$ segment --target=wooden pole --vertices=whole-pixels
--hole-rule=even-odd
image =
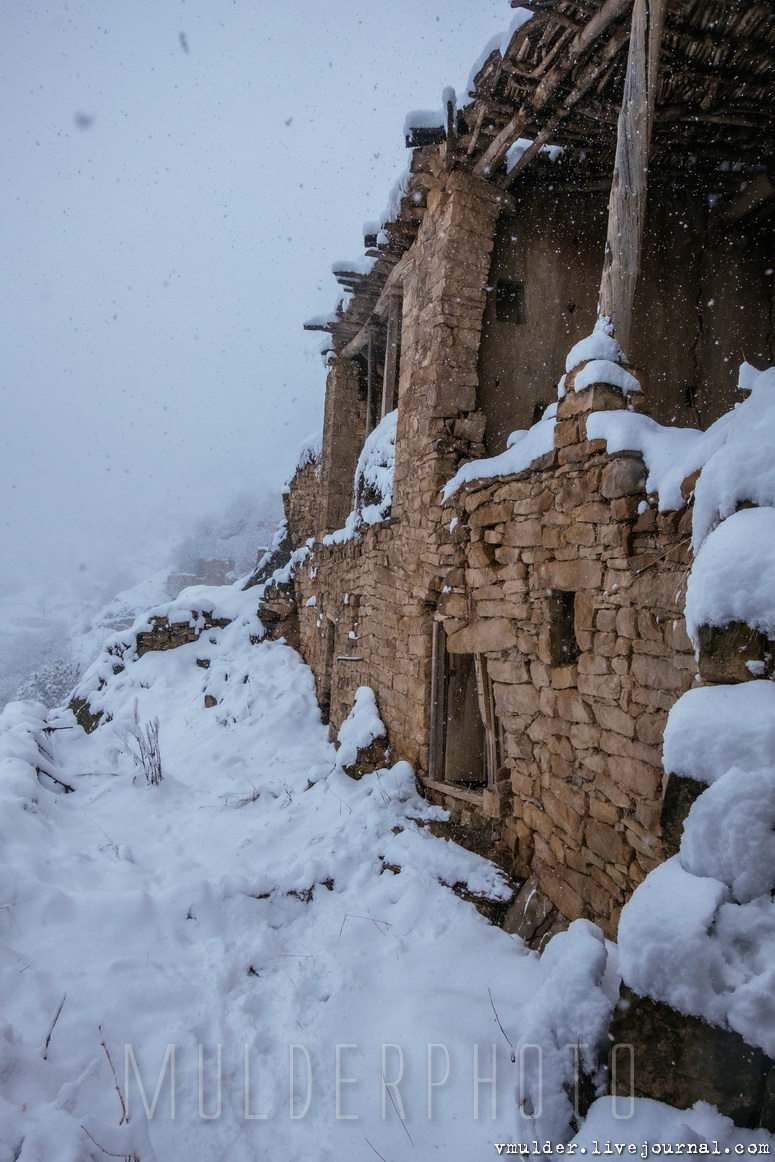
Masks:
[[[621,111],[619,115],[615,164],[609,203],[608,229],[599,303],[599,314],[612,320],[615,336],[626,351],[629,344],[635,293],[640,266],[647,193],[647,175],[651,135],[658,80],[659,57],[666,0],[634,0],[628,60]]]
[[[374,340],[373,332],[370,330],[368,334],[367,349],[367,385],[366,408],[366,436],[368,436],[375,426],[374,418],[375,404],[375,363]]]
[[[401,327],[401,312],[402,302],[400,294],[395,294],[390,298],[388,316],[381,415],[382,419],[396,407],[396,390],[398,373],[399,350]]]

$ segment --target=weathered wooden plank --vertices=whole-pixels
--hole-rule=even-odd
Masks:
[[[598,312],[612,320],[616,338],[626,351],[629,342],[635,293],[639,273],[646,205],[648,161],[658,78],[659,56],[666,0],[634,0],[627,69],[621,110],[618,123],[616,155],[609,205],[608,229]]]

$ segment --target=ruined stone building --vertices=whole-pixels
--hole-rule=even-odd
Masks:
[[[592,918],[614,939],[622,907],[645,876],[675,850],[692,787],[665,776],[661,749],[667,714],[683,692],[704,682],[736,682],[769,672],[769,638],[743,625],[699,628],[699,661],[684,622],[694,477],[674,499],[648,490],[643,446],[615,446],[601,413],[649,414],[663,428],[706,428],[737,404],[739,364],[764,368],[775,362],[775,136],[773,117],[775,23],[769,3],[692,0],[544,0],[477,71],[472,90],[408,129],[411,164],[392,218],[364,241],[371,268],[336,271],[349,296],[331,321],[322,445],[304,456],[286,496],[293,568],[264,593],[263,612],[301,651],[316,676],[319,700],[335,734],[364,684],[374,690],[393,756],[411,761],[428,798],[450,810],[458,840],[490,855],[525,886],[512,923],[534,946],[575,917]]]

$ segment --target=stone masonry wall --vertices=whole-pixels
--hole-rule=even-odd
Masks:
[[[302,470],[292,488],[288,506],[294,549],[306,542],[317,496],[316,544],[295,573],[294,592],[300,649],[313,670],[334,733],[352,706],[358,685],[373,687],[395,756],[411,761],[422,778],[429,770],[433,621],[444,621],[448,651],[481,655],[486,660],[501,737],[500,765],[495,784],[485,790],[428,783],[428,795],[451,809],[463,840],[494,856],[519,878],[528,878],[564,920],[587,915],[614,936],[621,904],[663,855],[660,833],[662,797],[661,739],[668,709],[694,679],[695,663],[680,614],[688,565],[688,513],[658,513],[645,497],[643,461],[633,452],[610,457],[601,441],[587,441],[584,422],[587,411],[626,406],[619,391],[598,386],[566,397],[559,407],[555,451],[519,475],[466,485],[449,508],[442,508],[440,490],[462,460],[481,456],[484,418],[476,409],[476,368],[494,227],[503,203],[490,185],[467,176],[440,172],[404,275],[402,351],[393,507],[388,519],[344,543],[322,544],[323,514],[335,512],[341,526],[351,505],[352,477],[345,488],[334,469],[335,433],[350,421],[331,401],[357,396],[357,370],[340,358],[331,370],[321,471]],[[349,429],[341,453],[354,470],[355,457]]]
[[[606,454],[604,441],[586,441],[583,410],[625,406],[618,391],[598,387],[566,398],[560,405],[553,452],[521,474],[467,485],[456,498],[457,562],[446,578],[440,610],[448,636],[447,650],[485,654],[503,737],[508,778],[483,795],[483,810],[499,819],[518,874],[535,877],[539,888],[567,919],[590,916],[614,936],[621,906],[644,876],[663,858],[660,836],[663,773],[660,746],[668,709],[693,682],[696,665],[681,613],[688,567],[689,511],[661,514],[644,501],[645,467],[637,453]],[[563,623],[561,593],[572,612],[572,626]],[[571,660],[557,639],[564,631]]]
[[[299,469],[293,477],[292,484],[284,498],[284,509],[289,528],[293,548],[298,548],[304,545],[308,539],[317,533],[318,527],[321,486],[321,470],[319,462],[309,461]]]
[[[352,360],[334,359],[327,380],[320,473],[319,510],[314,531],[329,532],[341,527],[352,507],[354,474],[364,439],[366,419],[366,401],[360,386],[359,368]]]
[[[330,546],[318,544],[297,576],[301,649],[320,685],[331,688],[331,728],[337,728],[351,707],[355,688],[364,683],[374,686],[394,750],[422,769],[427,769],[432,620],[446,563],[436,535],[441,518],[440,489],[462,459],[482,454],[483,417],[476,410],[477,360],[494,228],[504,198],[485,181],[440,170],[404,277],[401,357],[395,479],[391,519],[365,532],[361,540]],[[335,410],[332,394],[327,399],[320,486],[322,514],[336,512],[340,527],[351,507],[353,458],[347,487],[336,476],[325,432],[330,430],[332,447],[345,426],[357,429],[361,413]],[[354,391],[356,370],[346,371],[347,360],[337,360],[329,378],[329,392]],[[317,533],[329,532],[331,521],[321,517]],[[336,489],[341,499],[337,509],[330,493]],[[350,431],[341,436],[349,448]]]

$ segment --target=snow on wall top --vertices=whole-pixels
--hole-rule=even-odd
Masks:
[[[445,486],[442,492],[443,500],[447,502],[464,483],[517,473],[526,469],[534,460],[552,451],[554,444],[554,429],[556,422],[556,403],[548,408],[541,419],[529,429],[515,431],[508,438],[507,450],[498,456],[476,460],[463,465]]]
[[[570,372],[581,363],[588,360],[603,360],[618,364],[626,362],[626,358],[622,349],[613,334],[613,326],[611,320],[604,316],[597,320],[592,333],[581,340],[572,347],[567,356],[565,367],[566,374]]]
[[[354,479],[355,506],[347,518],[344,527],[323,538],[323,544],[341,543],[352,538],[364,524],[369,525],[378,523],[386,518],[392,505],[393,485],[395,466],[395,449],[397,409],[386,415],[367,437],[357,463]]]
[[[507,29],[489,39],[473,64],[466,83],[465,91],[470,94],[474,89],[475,79],[492,53],[497,50],[503,58],[515,33],[532,17],[533,13],[523,8],[517,7]]]
[[[714,528],[746,501],[762,506],[775,506],[775,367],[752,374],[750,366],[745,363],[740,385],[751,393],[748,398],[720,418],[704,432],[694,429],[662,426],[649,417],[624,411],[595,412],[587,418],[587,437],[606,439],[609,453],[630,450],[642,452],[649,473],[647,489],[658,494],[660,510],[678,509],[685,505],[679,486],[685,478],[701,470],[695,489],[692,544],[695,552]]]
[[[730,686],[721,685],[690,690],[681,697],[670,712],[664,735],[663,765],[667,772],[710,784],[716,781],[734,765],[752,769],[765,765],[775,754],[775,684],[764,679]]]
[[[337,765],[341,770],[356,763],[359,750],[367,747],[378,738],[387,737],[387,730],[380,717],[374,692],[370,686],[361,686],[356,690],[352,709],[344,721],[337,735],[338,750],[337,755]]]
[[[704,625],[723,627],[732,622],[741,622],[775,639],[775,588],[772,581],[775,576],[775,508],[766,507],[740,510],[721,522],[706,538],[699,549],[688,580],[685,613],[689,636],[696,642],[699,628]]]
[[[746,1041],[775,1056],[775,1008],[772,1001],[775,970],[775,686],[767,680],[687,691],[671,710],[665,732],[664,769],[710,784],[694,803],[685,822],[679,853],[649,874],[622,910],[619,932],[620,962],[624,981],[637,992],[741,1034]],[[775,601],[771,581],[775,567],[775,475],[773,436],[775,369],[755,374],[745,365],[739,382],[751,397],[685,446],[671,477],[667,471],[661,434],[640,422],[630,430],[647,434],[655,445],[663,486],[702,468],[695,490],[693,541],[697,555],[687,584],[686,625],[696,644],[699,627],[739,621],[775,637]],[[593,431],[607,427],[598,415]],[[738,508],[751,500],[760,507]],[[654,448],[643,452],[654,461]]]
[[[297,457],[294,471],[299,471],[309,464],[319,462],[322,452],[322,430],[320,430],[305,439],[299,449]]]
[[[670,511],[684,507],[685,501],[681,493],[681,485],[687,474],[686,465],[696,461],[695,447],[707,434],[695,429],[665,426],[645,415],[624,410],[591,413],[587,420],[586,427],[588,439],[605,439],[609,454],[630,450],[641,452],[648,471],[646,486],[648,492],[658,494],[660,511]]]

